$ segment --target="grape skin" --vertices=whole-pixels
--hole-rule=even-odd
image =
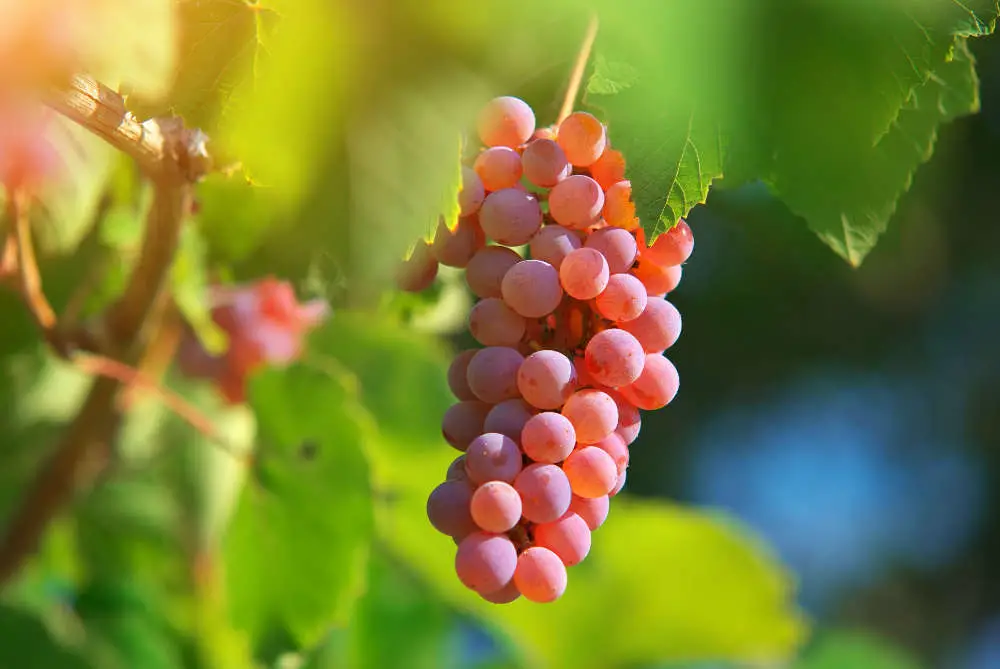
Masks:
[[[694,245],[693,233],[685,220],[680,219],[674,227],[659,236],[651,246],[643,251],[643,256],[661,266],[670,266],[679,265],[687,261],[693,251]]]
[[[567,584],[567,575],[565,566],[555,553],[546,548],[536,546],[527,549],[518,557],[514,579],[517,586],[523,596],[532,601],[539,603],[548,603],[556,600],[564,594]]]
[[[597,382],[610,387],[618,387],[628,385],[637,379],[641,373],[645,362],[645,353],[641,344],[633,335],[622,329],[612,328],[600,332],[592,337],[585,350],[585,359],[588,372]]]
[[[491,408],[489,404],[476,400],[459,402],[451,406],[442,417],[442,435],[450,445],[460,451],[465,451],[472,440],[477,436],[482,433],[485,419]]]
[[[663,267],[644,259],[640,259],[636,266],[632,269],[632,273],[645,285],[649,296],[661,296],[669,293],[676,289],[682,278],[682,269],[680,265]]]
[[[572,169],[562,148],[554,141],[550,139],[536,139],[527,145],[521,158],[524,176],[534,185],[544,188],[551,188],[570,175]]]
[[[605,196],[598,183],[586,175],[571,175],[555,186],[549,193],[549,213],[557,223],[566,227],[582,230],[596,223],[601,215],[605,200]]]
[[[569,511],[578,515],[586,522],[588,527],[592,532],[598,529],[606,520],[609,514],[610,506],[610,501],[607,495],[591,498],[584,498],[577,495],[573,495]]]
[[[563,461],[574,449],[576,442],[576,434],[572,424],[565,416],[554,412],[544,412],[532,416],[523,426],[520,443],[525,454],[535,462],[553,464]]]
[[[545,225],[539,231],[530,242],[529,248],[532,259],[542,260],[548,263],[558,270],[566,256],[573,251],[582,247],[582,243],[577,233],[559,225]]]
[[[534,414],[532,407],[522,399],[511,399],[496,404],[490,411],[485,420],[483,431],[499,433],[509,437],[519,444],[521,443],[522,430],[528,421]]]
[[[511,267],[501,281],[501,292],[504,302],[519,314],[527,318],[539,318],[549,315],[557,308],[563,296],[563,291],[560,285],[559,274],[552,265],[540,260],[524,260]]]
[[[467,587],[481,594],[487,594],[501,590],[514,576],[518,560],[516,548],[510,540],[505,536],[480,532],[475,532],[464,538],[459,545],[455,561],[456,572],[461,582]]]
[[[480,138],[487,147],[504,146],[515,148],[529,140],[535,131],[536,118],[533,111],[529,105],[521,99],[511,96],[502,96],[493,99],[483,107],[478,118],[477,127]]]
[[[622,153],[607,146],[598,160],[589,167],[592,176],[606,192],[614,184],[625,179],[625,161]]]
[[[605,257],[610,274],[620,274],[628,271],[632,266],[637,256],[638,247],[635,238],[628,231],[613,227],[598,229],[588,237],[585,246],[601,253]]]
[[[485,298],[474,305],[469,315],[468,324],[469,331],[477,341],[485,346],[516,346],[524,335],[526,326],[525,319],[507,306],[500,298]]]
[[[631,198],[631,181],[619,181],[606,190],[602,214],[608,225],[621,229],[631,230],[637,227],[635,223],[636,215],[635,205]]]
[[[468,482],[463,480],[451,479],[440,484],[429,495],[426,507],[427,516],[434,528],[441,533],[456,538],[460,540],[478,529],[470,513],[470,507],[473,491]]]
[[[618,479],[617,467],[611,456],[603,450],[594,446],[585,446],[574,451],[563,464],[563,470],[570,482],[572,492],[578,496],[586,498],[592,498],[609,494],[614,488]]]
[[[572,494],[571,485],[564,470],[554,464],[533,463],[524,468],[514,481],[514,487],[520,495],[522,503],[522,515],[528,520],[535,523],[551,522],[559,518],[568,510]]]
[[[478,351],[470,360],[467,370],[467,379],[470,389],[481,401],[493,404],[518,397],[519,393],[517,386],[517,373],[524,359],[515,349],[507,347],[487,347]]]
[[[648,354],[646,360],[643,372],[637,380],[631,384],[620,389],[622,396],[628,401],[640,409],[651,411],[660,409],[670,403],[677,394],[679,387],[679,375],[674,365],[664,356],[656,354]]]
[[[494,191],[487,196],[479,210],[479,222],[487,236],[501,244],[509,246],[517,246],[528,243],[533,235],[538,231],[542,224],[542,214],[537,198],[524,190],[512,187]]]
[[[438,275],[438,263],[431,251],[430,245],[421,242],[415,248],[410,257],[402,263],[397,271],[397,286],[402,290],[409,292],[421,292],[430,286]]]
[[[641,425],[641,418],[639,410],[636,406],[627,401],[620,393],[613,391],[608,393],[615,402],[619,413],[619,422],[615,429],[615,433],[619,435],[627,446],[631,445],[637,438],[639,434]]]
[[[618,417],[617,406],[612,398],[607,394],[601,391],[592,389],[583,389],[570,396],[563,408],[562,412],[572,423],[576,432],[578,442],[584,444],[590,444],[598,442],[608,436],[617,427]]]
[[[616,474],[620,475],[628,466],[630,453],[627,446],[621,436],[614,432],[607,437],[593,445],[607,453],[615,463],[616,467]]]
[[[572,252],[564,259],[559,271],[559,278],[563,288],[568,295],[580,300],[588,300],[596,297],[606,289],[610,276],[608,266],[604,256],[599,252],[590,248],[582,248]]]
[[[446,473],[446,480],[461,480],[466,481],[468,480],[468,476],[465,470],[465,456],[464,454],[457,457],[449,466]]]
[[[480,208],[486,196],[485,189],[481,180],[474,170],[463,165],[462,170],[462,187],[458,196],[460,216],[469,216],[477,212]]]
[[[516,443],[505,435],[497,433],[485,433],[472,440],[466,452],[466,471],[471,481],[478,484],[482,484],[488,481],[503,481],[512,484],[522,469],[522,454]]]
[[[473,168],[479,176],[486,191],[494,191],[517,186],[522,174],[522,160],[518,152],[511,148],[503,146],[498,146],[487,149],[479,154],[474,163]]]
[[[530,404],[539,409],[548,410],[560,408],[577,388],[577,371],[572,362],[562,353],[552,350],[542,350],[529,355],[519,367],[517,379],[518,388],[523,398]]]
[[[535,545],[549,549],[559,557],[567,568],[583,561],[589,553],[591,546],[591,531],[586,521],[578,515],[571,511],[556,521],[537,525],[534,532]]]
[[[674,345],[679,338],[682,328],[682,321],[680,313],[673,304],[663,298],[653,298],[648,300],[647,305],[640,317],[620,325],[622,329],[632,334],[639,342],[646,353],[660,353]]]
[[[458,268],[465,268],[476,252],[485,246],[485,236],[476,216],[471,216],[460,218],[454,230],[449,230],[443,221],[439,224],[435,238],[431,247],[431,251],[435,259],[442,265]]]
[[[596,162],[605,150],[607,141],[605,128],[596,117],[585,112],[573,112],[559,126],[557,133],[557,142],[563,149],[572,165],[580,167],[586,167]]]
[[[602,293],[595,298],[595,308],[603,317],[618,323],[632,321],[640,316],[645,309],[649,299],[646,289],[640,280],[631,274],[612,274],[609,278],[607,285]]]
[[[501,533],[511,530],[520,519],[522,506],[520,497],[516,490],[508,483],[501,481],[488,481],[477,488],[473,494],[469,505],[471,516],[480,529],[486,532]]]
[[[486,246],[475,253],[466,267],[466,279],[467,285],[478,298],[501,297],[501,282],[508,270],[522,260],[514,250],[500,246]]]
[[[518,599],[521,594],[512,578],[510,582],[498,591],[491,593],[481,594],[482,598],[490,603],[499,604],[505,604],[510,603]]]
[[[447,375],[447,380],[450,390],[457,399],[462,401],[469,400],[476,400],[476,397],[469,387],[466,376],[469,362],[479,349],[467,349],[457,354],[450,365]]]

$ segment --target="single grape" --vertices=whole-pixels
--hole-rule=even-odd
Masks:
[[[630,445],[635,441],[639,434],[641,426],[641,418],[639,410],[619,393],[614,390],[608,393],[614,400],[618,409],[619,417],[618,425],[616,426],[615,433],[621,437],[626,446]]]
[[[500,298],[484,298],[474,305],[470,312],[468,322],[469,331],[477,341],[485,346],[505,346],[514,347],[520,342],[525,332],[526,323],[524,318],[509,307]]]
[[[553,464],[534,463],[527,466],[519,473],[513,484],[521,497],[522,505],[522,513],[525,519],[534,523],[551,522],[559,518],[568,510],[572,492],[570,482],[562,468]]]
[[[571,228],[582,230],[594,224],[600,218],[605,199],[604,193],[598,183],[586,175],[571,175],[556,185],[549,193],[549,213],[558,224]]]
[[[563,415],[571,421],[576,431],[578,443],[587,444],[595,443],[605,438],[616,428],[618,420],[617,406],[611,396],[601,390],[585,389],[576,392],[568,399],[562,410]]]
[[[527,145],[521,158],[524,176],[533,184],[542,188],[551,188],[570,175],[572,170],[568,160],[562,148],[554,141],[550,139],[536,139]]]
[[[503,278],[501,285],[501,294],[504,302],[516,312],[527,318],[541,318],[547,316],[557,308],[563,297],[563,291],[560,285],[559,274],[552,265],[540,260],[524,260],[511,267]]]
[[[477,129],[481,140],[487,147],[504,146],[515,148],[529,140],[535,131],[535,115],[530,106],[521,99],[510,96],[501,96],[493,99],[482,109],[478,117]]]
[[[557,555],[549,549],[536,546],[527,549],[518,557],[514,579],[518,589],[526,599],[539,603],[548,603],[557,600],[565,591],[567,584],[567,578],[566,567]]]
[[[637,245],[634,236],[627,231],[620,228],[608,227],[594,231],[588,238],[585,246],[599,251],[606,259],[610,274],[616,274],[626,272],[632,267],[637,255]]]
[[[534,410],[523,399],[510,399],[496,404],[489,413],[486,418],[483,431],[504,434],[520,444],[522,431],[525,425],[534,414]]]
[[[515,349],[506,347],[487,347],[478,351],[470,361],[467,370],[467,381],[472,392],[482,401],[493,404],[518,397],[517,378],[518,370],[524,359]]]
[[[628,466],[630,454],[628,448],[623,439],[617,432],[614,432],[607,437],[599,442],[595,443],[594,446],[603,450],[615,461],[617,475],[620,475]]]
[[[442,418],[442,434],[446,441],[453,447],[460,451],[465,451],[471,441],[483,431],[485,419],[491,408],[486,402],[474,401],[461,401],[451,406],[444,414]]]
[[[559,270],[559,278],[563,288],[570,296],[580,300],[588,300],[597,297],[607,286],[610,276],[607,262],[602,254],[594,249],[586,248],[581,248],[567,255]]]
[[[674,227],[659,236],[652,245],[642,251],[642,256],[661,266],[671,266],[683,264],[691,255],[694,245],[693,235],[690,226],[681,218]]]
[[[450,231],[442,220],[439,226],[431,250],[435,258],[440,264],[452,267],[461,268],[466,267],[471,259],[479,250],[485,246],[485,237],[476,215],[460,218],[455,229]]]
[[[461,480],[466,481],[468,480],[468,476],[465,470],[465,456],[464,454],[457,457],[449,466],[446,473],[446,480]]]
[[[482,181],[473,169],[463,166],[462,169],[462,188],[458,195],[460,214],[462,217],[469,216],[477,212],[480,208],[486,195]]]
[[[631,271],[645,285],[649,296],[665,295],[675,290],[682,277],[682,267],[679,265],[663,267],[642,258]]]
[[[559,126],[557,133],[557,142],[563,149],[568,159],[574,166],[583,167],[591,165],[597,161],[604,151],[607,143],[606,130],[599,120],[592,115],[584,112],[573,112]]]
[[[645,362],[645,353],[642,346],[635,336],[622,329],[613,328],[599,332],[592,337],[585,350],[585,359],[590,376],[603,386],[618,387],[630,384],[638,378]]]
[[[679,376],[675,367],[666,357],[656,354],[647,354],[643,372],[635,382],[620,389],[622,396],[628,401],[640,409],[651,411],[659,409],[670,403],[677,394],[679,387]]]
[[[599,314],[605,318],[619,323],[631,321],[639,317],[646,307],[648,299],[646,288],[639,279],[630,274],[612,274],[605,289],[595,300],[595,307]]]
[[[475,532],[464,538],[459,545],[455,561],[456,572],[461,582],[467,587],[481,594],[488,594],[498,591],[509,583],[515,574],[518,558],[514,544],[506,536],[481,532]]]
[[[630,181],[619,181],[606,190],[602,213],[604,220],[612,227],[628,231],[637,229],[636,209],[631,197],[631,186]]]
[[[518,599],[521,594],[512,578],[509,583],[499,590],[495,592],[480,595],[487,601],[496,604],[505,604],[510,603]]]
[[[487,196],[479,212],[480,223],[487,236],[499,243],[509,246],[517,246],[526,244],[542,225],[542,213],[536,196],[518,188],[505,188],[491,193]]]
[[[427,501],[427,512],[428,518],[434,528],[443,534],[460,539],[478,530],[471,515],[470,508],[473,490],[467,481],[454,479],[445,481],[436,487],[430,494]]]
[[[631,333],[639,342],[646,353],[660,353],[674,345],[680,336],[682,325],[681,315],[674,305],[665,299],[655,298],[650,298],[645,309],[639,317],[633,320],[620,324],[621,329]]]
[[[487,191],[495,191],[507,188],[512,188],[519,184],[522,173],[522,160],[520,154],[513,149],[505,146],[496,146],[485,150],[478,155],[473,166]]]
[[[581,248],[582,243],[577,233],[559,225],[547,225],[542,227],[531,240],[529,248],[532,259],[545,261],[558,270],[564,258],[574,250]]]
[[[457,354],[450,365],[447,375],[448,386],[456,398],[461,401],[478,399],[469,387],[467,379],[467,371],[469,363],[479,349],[467,349]]]
[[[603,450],[594,446],[585,446],[573,451],[563,464],[563,470],[569,480],[573,493],[583,498],[591,498],[609,494],[614,488],[618,479],[618,472],[616,464],[610,455]]]
[[[538,140],[548,140],[555,141],[556,137],[556,128],[552,126],[537,128],[532,137],[532,142]]]
[[[563,415],[553,412],[544,412],[532,416],[523,426],[520,442],[524,453],[535,462],[554,464],[563,461],[574,449],[576,442],[576,435],[572,423]]]
[[[524,361],[518,371],[517,384],[522,397],[530,404],[539,409],[559,409],[577,388],[577,374],[573,363],[562,353],[552,350],[542,350],[531,354]]]
[[[624,487],[626,483],[627,477],[627,470],[621,472],[618,477],[614,489],[609,493],[609,497],[613,497],[620,493]]]
[[[522,465],[522,454],[516,443],[507,436],[497,433],[485,433],[472,440],[466,452],[466,470],[471,481],[480,484],[490,481],[496,481],[513,482],[521,471]]]
[[[508,483],[501,481],[488,481],[477,488],[471,497],[470,508],[471,515],[476,524],[485,532],[502,533],[511,530],[517,523],[521,517],[522,507],[521,499],[517,491]]]
[[[501,297],[501,283],[504,276],[510,268],[521,261],[521,257],[513,250],[502,246],[486,246],[475,253],[467,265],[465,274],[467,285],[478,298]]]
[[[570,511],[556,521],[537,525],[534,534],[534,545],[549,549],[559,557],[567,568],[577,564],[585,559],[591,549],[591,531],[586,521],[580,516]]]
[[[409,258],[403,261],[397,271],[396,277],[397,285],[401,290],[409,292],[421,292],[430,286],[434,281],[438,272],[438,263],[431,252],[430,245],[425,243],[418,243]]]
[[[585,498],[573,495],[569,511],[578,515],[583,518],[589,528],[592,532],[598,529],[606,520],[609,513],[610,504],[608,496],[604,495],[592,498]]]
[[[589,168],[591,175],[601,186],[606,191],[614,184],[625,179],[625,161],[622,153],[607,146],[596,162],[592,164]]]

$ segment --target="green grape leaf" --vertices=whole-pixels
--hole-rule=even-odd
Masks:
[[[858,631],[837,630],[820,635],[816,642],[799,662],[794,665],[795,669],[919,669],[922,665],[906,652],[870,634]]]
[[[89,669],[95,666],[71,650],[61,646],[52,637],[40,619],[8,606],[0,606],[0,638],[6,641],[0,645],[0,666],[22,669],[51,669],[55,667],[62,669]]]
[[[211,316],[211,306],[208,299],[209,278],[207,267],[207,246],[198,229],[190,225],[184,227],[181,232],[179,247],[170,271],[170,281],[175,303],[186,320],[191,326],[203,346],[209,353],[218,354],[225,351],[228,339],[224,331],[216,325]]]
[[[217,173],[208,176],[199,186],[198,194],[199,209],[196,220],[202,235],[207,242],[212,255],[234,262],[245,260],[260,244],[265,233],[275,226],[280,225],[280,219],[265,189],[256,186],[246,179],[236,175],[229,176]]]
[[[336,376],[299,365],[283,370],[266,371],[252,379],[250,398],[258,423],[258,445],[254,469],[246,484],[224,540],[227,597],[234,625],[261,640],[276,630],[288,631],[299,645],[314,645],[331,624],[344,622],[362,590],[372,528],[371,496],[367,461],[362,447],[369,429],[366,416]]]

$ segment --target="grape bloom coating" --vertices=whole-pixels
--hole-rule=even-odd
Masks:
[[[681,334],[681,316],[665,296],[681,281],[681,266],[694,250],[691,229],[683,220],[648,246],[636,215],[623,155],[611,147],[606,127],[593,115],[576,111],[556,126],[538,129],[533,109],[518,98],[507,96],[493,99],[479,115],[477,127],[482,148],[463,169],[459,222],[453,230],[441,223],[433,244],[419,244],[399,272],[399,288],[417,293],[434,283],[439,263],[464,269],[468,288],[479,300],[469,313],[469,332],[482,347],[458,352],[448,372],[448,384],[458,401],[442,416],[442,436],[459,452],[441,484],[429,494],[427,512],[431,526],[457,545],[455,568],[460,581],[490,603],[505,604],[522,597],[541,604],[559,599],[568,587],[567,569],[588,557],[592,535],[608,518],[610,501],[624,486],[630,448],[641,428],[640,412],[660,409],[672,401],[679,388],[677,369],[664,355]]]

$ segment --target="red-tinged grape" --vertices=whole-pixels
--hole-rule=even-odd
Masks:
[[[622,438],[617,432],[613,432],[612,434],[593,445],[607,453],[615,461],[617,475],[620,475],[628,466],[630,453],[627,446]]]
[[[518,599],[521,594],[512,578],[509,583],[499,590],[493,593],[481,594],[482,598],[491,603],[498,604],[505,604],[510,603]]]
[[[468,476],[465,470],[465,455],[463,454],[456,458],[449,466],[446,473],[446,480],[459,480],[466,481],[468,480]]]
[[[462,401],[451,406],[442,417],[442,434],[446,441],[453,447],[460,451],[465,451],[471,441],[483,432],[485,420],[491,408],[486,402],[474,401]]]
[[[592,164],[589,168],[591,175],[601,186],[606,191],[614,184],[625,179],[625,161],[622,153],[607,146],[604,151],[595,163]]]
[[[605,257],[611,274],[619,274],[628,271],[632,267],[637,255],[637,245],[634,236],[625,229],[611,227],[606,227],[593,232],[587,239],[585,246],[597,250]]]
[[[418,243],[410,257],[403,262],[397,271],[396,279],[398,287],[403,291],[412,292],[421,292],[430,286],[434,281],[438,272],[438,262],[434,257],[428,244],[424,243]]]
[[[530,354],[524,361],[518,371],[517,384],[522,397],[530,404],[539,409],[548,410],[560,408],[577,388],[577,374],[573,363],[562,353],[552,350],[543,350]]]
[[[585,446],[573,451],[563,464],[563,470],[569,480],[572,492],[578,496],[586,498],[591,498],[609,494],[614,488],[618,479],[618,471],[615,462],[607,452],[594,446]]]
[[[454,479],[443,482],[432,491],[427,500],[427,515],[433,527],[443,534],[460,539],[474,532],[478,529],[471,515],[470,506],[473,493],[473,489],[467,481]]]
[[[572,424],[564,415],[553,412],[544,412],[532,416],[523,426],[520,440],[524,453],[535,462],[554,464],[562,461],[574,450],[576,442],[576,435]]]
[[[469,330],[473,337],[481,344],[485,346],[507,346],[514,347],[520,342],[525,332],[526,324],[525,319],[500,299],[491,297],[482,300],[475,304],[470,312],[468,323]]]
[[[557,142],[564,151],[571,164],[578,167],[588,167],[597,161],[604,151],[607,143],[606,130],[602,123],[592,115],[585,112],[573,112],[559,126],[557,133]]]
[[[540,127],[533,133],[531,142],[529,142],[529,146],[533,141],[542,140],[548,140],[555,141],[557,134],[555,126]]]
[[[644,371],[635,382],[620,389],[621,395],[628,401],[640,409],[651,411],[659,409],[670,403],[677,394],[679,387],[679,375],[674,365],[666,357],[656,354],[647,354]]]
[[[560,558],[566,567],[573,566],[583,561],[589,553],[591,546],[591,531],[586,521],[580,516],[570,511],[556,521],[537,525],[534,534],[534,544],[550,550]]]
[[[462,188],[459,193],[458,197],[460,213],[461,216],[469,216],[477,212],[483,203],[486,196],[484,185],[479,177],[473,169],[463,166],[462,169]]]
[[[455,397],[460,401],[473,400],[477,399],[468,384],[467,377],[467,371],[469,363],[479,349],[467,349],[457,354],[450,365],[447,375],[447,379],[449,387]]]
[[[522,160],[520,154],[513,149],[505,146],[497,146],[485,150],[477,156],[473,166],[487,191],[495,191],[507,188],[512,188],[519,184],[522,173]]]
[[[664,267],[643,259],[641,259],[631,271],[645,285],[649,296],[665,295],[673,291],[681,281],[682,275],[682,269],[680,265]]]
[[[535,115],[530,106],[521,99],[510,96],[501,96],[493,99],[482,109],[478,117],[477,127],[480,138],[485,145],[490,147],[501,146],[515,148],[528,141],[535,131]]]
[[[508,483],[501,481],[488,481],[477,488],[471,497],[470,508],[471,515],[477,526],[486,532],[501,533],[511,530],[517,523],[521,517],[522,507],[521,499],[517,491]]]
[[[512,483],[521,471],[523,458],[520,449],[515,441],[505,435],[497,433],[485,433],[472,440],[466,452],[466,470],[471,481],[478,484],[482,484],[488,481],[501,481]]]
[[[599,332],[592,337],[585,350],[585,359],[590,376],[603,386],[618,387],[628,385],[637,379],[641,373],[645,362],[645,353],[641,344],[633,335],[622,329],[613,328]]]
[[[501,285],[503,278],[509,269],[522,260],[514,250],[501,246],[486,246],[475,253],[467,265],[465,274],[467,285],[478,298],[501,297]]]
[[[584,389],[576,392],[567,400],[562,410],[562,414],[572,422],[576,432],[578,442],[584,444],[593,444],[607,437],[617,427],[618,415],[617,406],[612,398],[606,393],[598,390]]]
[[[523,399],[510,399],[496,404],[487,415],[483,431],[504,434],[520,444],[523,427],[534,414],[534,410]]]
[[[668,231],[660,235],[652,245],[642,251],[642,256],[661,266],[671,266],[683,264],[691,255],[694,245],[693,235],[690,226],[681,218],[675,226]]]
[[[452,267],[461,268],[466,267],[473,256],[485,246],[485,237],[476,215],[460,218],[454,230],[449,230],[444,222],[440,222],[431,250],[433,255],[440,264]]]
[[[563,288],[570,296],[580,300],[588,300],[597,297],[607,286],[610,276],[607,262],[602,254],[594,249],[582,248],[572,252],[564,259],[559,271],[559,278]]]
[[[630,445],[635,441],[639,434],[641,426],[641,418],[639,409],[629,402],[619,393],[612,391],[608,393],[614,400],[618,409],[619,419],[615,432],[622,439],[626,446]]]
[[[461,582],[467,587],[481,594],[488,594],[498,591],[509,583],[514,576],[518,560],[517,552],[513,543],[506,536],[481,532],[476,532],[469,535],[459,543],[455,561],[456,572]]]
[[[630,274],[612,274],[605,289],[595,300],[595,309],[606,319],[620,323],[632,321],[640,316],[645,308],[649,299],[644,284],[637,278]]]
[[[524,359],[515,349],[506,347],[487,347],[478,351],[470,361],[467,370],[467,380],[470,388],[477,398],[490,404],[496,404],[505,400],[518,397],[517,378],[518,370]]]
[[[572,168],[562,148],[554,141],[550,139],[536,139],[527,145],[521,158],[523,173],[529,182],[541,188],[551,188],[570,175]]]
[[[582,230],[596,223],[600,217],[605,200],[605,196],[598,183],[586,175],[571,175],[553,187],[549,194],[549,213],[558,224],[571,228]]]
[[[598,529],[607,519],[609,512],[610,504],[608,496],[604,495],[593,498],[585,498],[573,495],[570,507],[569,512],[574,513],[583,518],[589,528],[592,532]]]
[[[630,181],[619,181],[606,190],[602,213],[604,220],[611,226],[629,231],[637,228],[636,210],[635,205],[631,198],[631,186]]]
[[[681,315],[674,305],[665,299],[650,298],[642,314],[636,319],[620,324],[620,328],[635,336],[646,353],[660,353],[674,345],[680,336],[682,325]]]
[[[582,243],[577,233],[559,225],[545,225],[539,231],[530,242],[529,248],[532,259],[544,261],[548,263],[558,270],[564,258],[573,251],[582,247]]]
[[[522,513],[525,519],[535,523],[552,522],[565,514],[569,507],[572,492],[569,480],[561,468],[553,464],[534,463],[524,468],[516,478],[513,485],[520,495],[522,503]]]
[[[613,497],[620,493],[624,487],[626,483],[627,477],[627,470],[621,472],[618,477],[616,484],[613,490],[608,493],[609,497]]]
[[[595,381],[587,369],[585,357],[581,354],[574,357],[573,362],[574,368],[577,374],[577,388],[591,388],[605,391],[612,390]]]
[[[553,552],[546,548],[536,546],[527,549],[518,557],[514,579],[518,589],[526,599],[539,603],[548,603],[557,600],[565,591],[567,584],[567,575],[566,568],[561,559]]]
[[[563,291],[560,285],[559,272],[549,263],[539,260],[524,260],[511,267],[501,281],[501,294],[504,302],[519,314],[527,318],[541,318],[550,314],[557,308],[563,297]]]
[[[524,190],[516,188],[507,188],[491,192],[485,199],[479,212],[480,223],[487,236],[499,243],[509,246],[517,246],[526,244],[542,225],[542,213],[537,198]]]

